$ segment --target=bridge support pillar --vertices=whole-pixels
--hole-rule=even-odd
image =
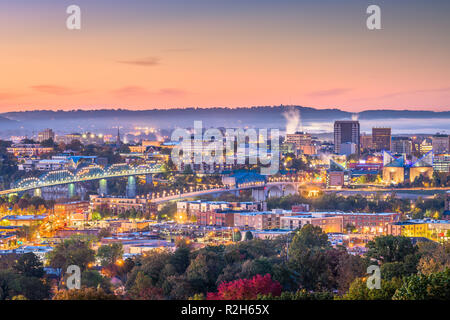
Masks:
[[[10,193],[8,196],[8,200],[11,200],[14,196],[18,196],[18,194],[16,193]]]
[[[260,189],[252,189],[252,196],[255,201],[265,201],[266,199],[265,191],[266,190],[258,188]]]
[[[153,181],[153,175],[151,174],[147,174],[146,177],[146,184],[151,184]]]
[[[40,188],[36,188],[38,189],[34,189],[34,196],[37,197],[42,197],[42,189]]]
[[[129,198],[135,198],[136,196],[136,180],[134,176],[129,176],[126,188],[126,196]]]
[[[107,195],[108,193],[108,189],[107,180],[105,179],[100,179],[99,182],[99,189],[98,191],[99,195]]]
[[[70,183],[69,185],[68,183],[68,197],[71,198],[75,196],[76,192],[75,185],[74,183]]]

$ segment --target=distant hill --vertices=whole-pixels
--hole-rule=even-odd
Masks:
[[[192,127],[195,120],[202,120],[205,127],[263,127],[284,129],[290,116],[285,116],[288,111],[297,110],[300,116],[300,124],[323,123],[331,123],[336,120],[350,119],[355,116],[361,120],[397,119],[439,119],[445,123],[445,119],[450,119],[450,111],[441,112],[402,110],[369,110],[354,114],[350,112],[340,110],[336,108],[330,109],[320,109],[298,106],[258,106],[247,108],[197,108],[175,109],[157,109],[136,111],[123,109],[55,111],[43,110],[5,113],[0,115],[15,121],[14,125],[17,130],[26,130],[32,133],[47,127],[64,132],[97,130],[112,131],[112,128],[119,126],[124,127],[140,126],[164,128],[185,127]],[[327,128],[328,133],[333,129]]]
[[[16,121],[14,121],[5,117],[1,116],[0,117],[0,124],[7,124],[16,123]]]

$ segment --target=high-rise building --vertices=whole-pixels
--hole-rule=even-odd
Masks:
[[[335,121],[334,126],[334,149],[335,153],[340,154],[341,152],[341,144],[349,142],[356,144],[356,152],[359,156],[360,150],[360,126],[359,121]]]
[[[372,139],[373,147],[376,151],[391,150],[391,128],[372,128]]]
[[[373,148],[372,137],[372,135],[362,134],[360,137],[361,150],[362,149],[369,149],[369,150]]]
[[[38,141],[41,142],[45,141],[50,139],[55,140],[55,134],[52,129],[51,129],[48,128],[43,131],[38,133]]]
[[[439,172],[449,173],[450,171],[450,154],[435,154],[433,160],[433,165],[434,171]]]
[[[410,155],[412,152],[412,141],[407,137],[392,137],[391,146],[390,150],[392,154],[397,154]]]
[[[444,154],[449,153],[450,149],[450,135],[437,134],[433,136],[432,137],[432,145],[433,153],[436,154]]]

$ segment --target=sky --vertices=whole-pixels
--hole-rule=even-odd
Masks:
[[[124,0],[0,0],[0,112],[46,109],[60,110],[115,108],[144,109],[186,107],[245,107],[265,105],[299,105],[317,108],[335,108],[355,112],[370,109],[400,109],[450,111],[450,42],[447,37],[450,30],[450,0],[394,0],[390,1],[340,0],[213,0]],[[81,30],[67,30],[66,25],[66,8],[74,3],[81,8]],[[382,30],[367,30],[367,6],[377,4],[381,9]]]

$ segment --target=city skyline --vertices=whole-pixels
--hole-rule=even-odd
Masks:
[[[2,70],[8,76],[0,79],[0,112],[44,109],[59,110],[117,108],[140,109],[206,107],[249,107],[259,105],[303,105],[321,109],[336,108],[352,112],[378,108],[443,111],[450,110],[450,74],[443,72],[450,68],[448,57],[450,53],[446,31],[450,25],[446,15],[450,4],[438,0],[431,6],[425,1],[398,1],[394,4],[381,1],[382,30],[367,30],[366,25],[368,2],[348,0],[344,3],[330,0],[315,4],[308,1],[280,1],[275,5],[269,1],[229,1],[225,3],[211,3],[199,0],[190,2],[188,6],[179,1],[144,3],[133,1],[124,4],[117,1],[77,2],[81,9],[81,30],[68,30],[65,25],[67,17],[66,9],[72,2],[48,0],[35,2],[17,1],[0,7],[0,28],[4,30],[1,54]]]

